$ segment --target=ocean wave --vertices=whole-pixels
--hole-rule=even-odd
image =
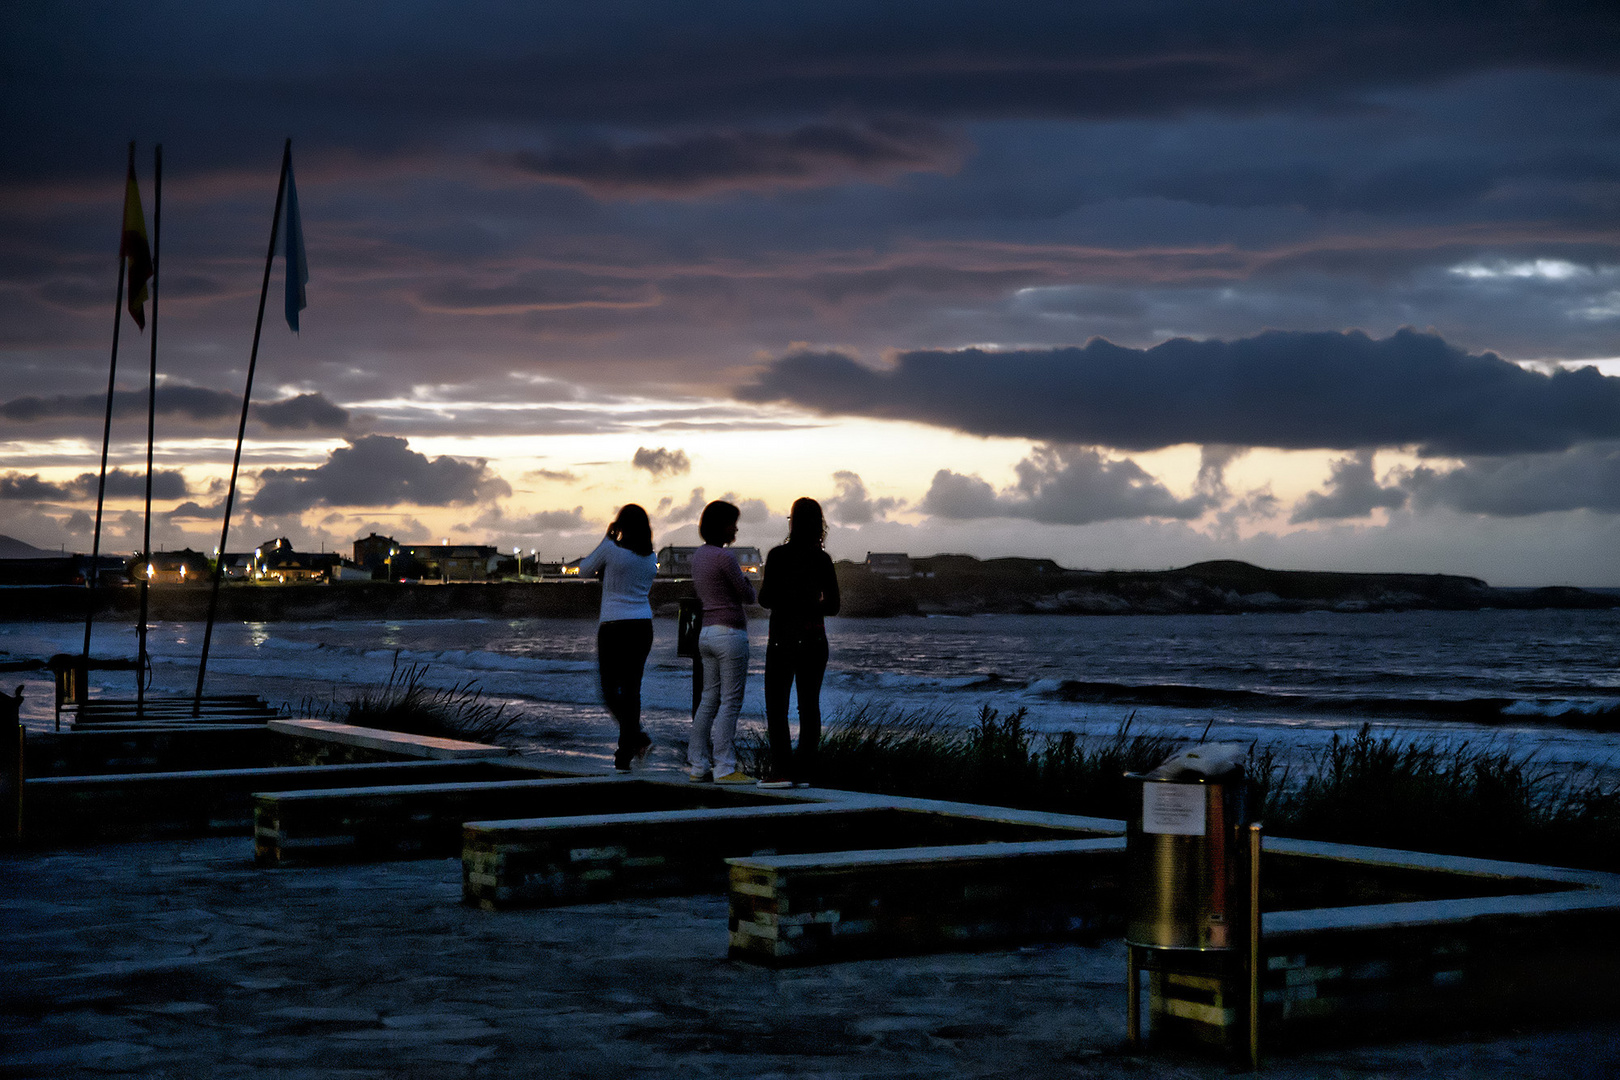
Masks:
[[[1375,719],[1447,720],[1486,725],[1539,720],[1599,730],[1620,730],[1620,698],[1524,699],[1504,697],[1458,698],[1427,698],[1288,694],[1176,684],[1129,684],[1067,680],[1046,696],[1071,703],[1154,706],[1183,709],[1246,710],[1303,715],[1337,715]]]

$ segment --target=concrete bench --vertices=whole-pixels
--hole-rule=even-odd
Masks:
[[[915,847],[955,843],[1088,837],[1092,832],[935,811],[829,802],[749,808],[675,811],[610,816],[469,822],[463,835],[463,898],[487,909],[595,901],[634,895],[679,895],[726,889],[727,858],[761,854],[822,852],[874,847]]]
[[[352,787],[363,784],[390,784],[405,779],[475,780],[515,775],[513,770],[491,762],[412,761],[391,763],[154,772],[28,779],[24,786],[24,837],[34,843],[59,844],[153,837],[252,833],[254,793],[281,788]]]
[[[26,745],[26,769],[29,777],[84,775],[188,770],[202,768],[253,768],[274,765],[273,747],[277,739],[263,723],[247,725],[204,725],[174,724],[136,728],[109,728],[62,732],[29,732]]]
[[[1123,838],[958,845],[730,859],[730,957],[777,967],[1088,936],[1120,926]]]
[[[528,779],[451,783],[437,782],[335,790],[286,790],[255,797],[255,857],[261,866],[282,866],[300,863],[454,856],[462,851],[463,823],[478,819],[543,816],[548,818],[723,806],[771,804],[779,800],[752,790],[611,777]]]
[[[295,739],[314,740],[327,744],[408,757],[441,760],[464,760],[511,756],[513,751],[504,747],[447,738],[410,734],[316,719],[271,719],[266,726],[275,733]]]

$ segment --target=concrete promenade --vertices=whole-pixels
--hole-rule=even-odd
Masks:
[[[485,1077],[1096,1077],[1214,1078],[1229,1075],[1218,1063],[1124,1054],[1124,949],[1118,941],[852,963],[778,973],[726,960],[726,905],[720,897],[680,898],[489,914],[460,904],[460,863],[450,860],[286,870],[256,870],[247,839],[144,843],[0,856],[0,1077],[394,1078]],[[1377,1045],[1272,1059],[1264,1072],[1271,1077],[1606,1077],[1620,1069],[1620,1022]]]

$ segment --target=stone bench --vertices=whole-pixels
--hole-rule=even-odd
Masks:
[[[462,740],[397,732],[310,718],[288,719],[272,719],[266,725],[269,730],[297,743],[322,748],[334,757],[343,755],[363,760],[370,757],[419,758],[449,761],[508,757],[514,753],[508,748]]]
[[[27,841],[48,844],[79,843],[151,837],[252,833],[254,793],[281,788],[354,787],[363,784],[390,784],[405,779],[475,780],[514,775],[514,770],[489,762],[410,761],[368,764],[200,770],[36,778],[24,784],[24,828]]]
[[[173,724],[132,729],[113,728],[58,732],[29,732],[26,745],[26,769],[29,777],[107,774],[171,771],[205,768],[256,768],[277,764],[273,753],[277,738],[262,722],[249,725],[205,725]]]
[[[1124,839],[1104,838],[960,845],[730,859],[730,957],[776,967],[1089,936],[1120,926]]]
[[[461,852],[464,822],[493,818],[614,814],[704,807],[770,804],[779,801],[754,790],[630,779],[610,775],[585,778],[507,780],[452,783],[441,782],[334,790],[287,790],[257,795],[255,811],[255,858],[261,866],[283,866],[301,863],[454,856]]]
[[[679,895],[726,889],[727,858],[753,855],[838,851],[875,847],[919,847],[952,843],[1015,842],[1096,835],[1089,831],[1019,822],[1014,814],[997,818],[897,807],[827,802],[748,808],[674,811],[609,816],[469,822],[463,835],[463,898],[487,909],[597,901],[635,895]]]

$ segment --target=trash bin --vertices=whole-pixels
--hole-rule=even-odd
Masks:
[[[1237,830],[1248,824],[1244,770],[1247,748],[1240,744],[1202,744],[1177,753],[1149,773],[1129,776],[1140,784],[1140,797],[1134,800],[1127,828],[1127,893],[1129,908],[1127,939],[1129,944],[1156,949],[1224,950],[1243,944],[1236,932],[1249,905]]]
[[[1172,1042],[1242,1051],[1252,1065],[1258,1062],[1259,826],[1250,822],[1245,773],[1246,745],[1200,744],[1177,753],[1150,772],[1127,776],[1140,785],[1127,822],[1126,893],[1129,997],[1127,1024],[1131,1044],[1141,1044],[1141,1028],[1137,992],[1139,970],[1150,972],[1149,997],[1156,1035]]]

